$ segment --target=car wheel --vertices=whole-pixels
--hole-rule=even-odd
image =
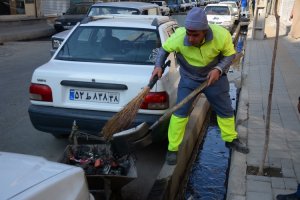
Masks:
[[[63,134],[51,134],[57,139],[64,139],[68,138],[69,135]]]

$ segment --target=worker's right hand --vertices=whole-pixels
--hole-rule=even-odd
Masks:
[[[152,75],[150,79],[151,81],[155,75],[157,75],[159,79],[160,78],[161,78],[163,71],[161,67],[155,67],[152,73]]]

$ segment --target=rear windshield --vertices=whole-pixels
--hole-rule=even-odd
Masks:
[[[237,7],[236,3],[227,2],[223,2],[220,4],[224,4],[232,6],[233,8],[237,8]]]
[[[56,59],[63,60],[91,62],[100,62],[121,63],[144,64],[152,64],[155,60],[155,56],[161,44],[156,30],[129,28],[103,27],[95,27],[81,26],[76,29],[68,39],[57,54]]]
[[[139,10],[138,9],[130,8],[114,7],[106,6],[102,6],[100,7],[92,7],[89,12],[88,15],[89,16],[103,15],[108,14],[124,14],[137,15],[141,14]]]
[[[88,5],[78,5],[76,6],[72,6],[67,10],[66,14],[70,15],[87,14],[88,10],[90,6]]]
[[[205,8],[205,11],[207,15],[230,15],[230,12],[228,7],[220,6],[209,6]]]
[[[160,1],[156,2],[152,2],[150,3],[156,4],[160,6],[162,6],[162,2],[158,2]]]

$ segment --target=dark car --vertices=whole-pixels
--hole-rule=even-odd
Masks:
[[[86,15],[90,7],[93,3],[85,2],[83,3],[79,3],[71,5],[69,9],[66,12],[66,13],[56,19],[55,22],[54,26],[55,30],[59,32],[64,30],[71,29],[76,23],[81,21]]]

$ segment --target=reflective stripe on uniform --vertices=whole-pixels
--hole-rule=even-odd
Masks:
[[[232,140],[236,139],[238,134],[237,133],[235,129],[235,121],[234,117],[224,118],[221,117],[217,115],[217,120],[219,127],[221,131],[221,136],[222,140],[228,142],[232,142]]]
[[[168,138],[169,142],[168,149],[170,151],[178,151],[178,148],[182,141],[185,131],[186,125],[188,121],[188,117],[178,117],[174,115],[172,115],[170,121],[168,132]]]

